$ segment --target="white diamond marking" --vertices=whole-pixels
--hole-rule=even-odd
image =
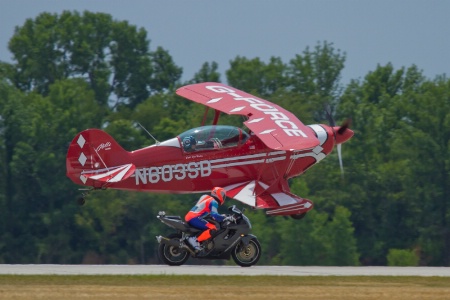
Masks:
[[[312,151],[317,155],[321,152],[322,152],[323,148],[320,146],[316,146]]]
[[[222,98],[221,96],[220,98],[216,98],[212,99],[207,102],[208,104],[211,103],[215,103],[221,100]]]
[[[249,123],[256,123],[261,121],[265,119],[263,118],[257,118],[259,119],[254,119],[248,122]]]
[[[274,129],[270,129],[260,132],[260,134],[267,134],[272,132],[276,130]]]
[[[80,135],[77,141],[77,142],[80,147],[80,148],[84,148],[83,147],[86,141],[82,135]]]
[[[86,162],[87,158],[84,154],[83,151],[80,155],[79,159],[78,160],[82,166],[84,166]]]
[[[80,179],[83,183],[84,185],[86,183],[87,179],[88,178],[82,175],[80,175]]]
[[[238,107],[231,110],[230,112],[237,112],[242,110],[246,107],[244,106],[240,107]]]

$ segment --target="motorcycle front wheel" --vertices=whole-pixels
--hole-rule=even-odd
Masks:
[[[256,238],[252,238],[247,246],[240,243],[236,246],[232,252],[232,257],[236,264],[243,267],[249,267],[257,263],[261,255],[261,247],[259,242]]]
[[[158,249],[158,254],[161,261],[168,265],[173,266],[179,266],[184,264],[189,258],[189,253],[185,250],[179,247],[177,247],[169,245],[162,243],[160,243]],[[179,239],[181,238],[181,234],[172,234],[167,237],[170,239]]]

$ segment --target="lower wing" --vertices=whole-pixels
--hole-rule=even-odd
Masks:
[[[305,213],[313,208],[313,203],[309,200],[290,193],[290,191],[269,189],[269,186],[261,182],[251,181],[231,185],[224,188],[228,197],[232,198],[257,209],[266,209],[266,215],[296,215]]]

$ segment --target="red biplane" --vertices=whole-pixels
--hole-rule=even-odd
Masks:
[[[295,218],[301,218],[314,206],[310,200],[291,194],[287,179],[300,175],[331,153],[335,146],[345,142],[353,136],[353,131],[349,129],[347,124],[340,126],[330,126],[322,124],[306,126],[291,113],[277,105],[223,84],[207,82],[189,85],[180,88],[175,92],[181,96],[206,106],[206,112],[210,108],[215,110],[214,119],[211,125],[191,129],[173,138],[142,149],[129,152],[123,149],[110,135],[99,129],[88,129],[79,133],[70,144],[66,158],[67,176],[76,184],[87,186],[91,189],[103,189],[107,188],[162,193],[193,193],[208,192],[215,186],[224,187],[229,197],[257,209],[265,209],[268,215],[289,215]],[[230,115],[243,115],[246,119],[244,123],[247,130],[232,126],[216,125],[221,112]]]

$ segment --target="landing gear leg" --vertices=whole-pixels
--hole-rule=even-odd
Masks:
[[[79,206],[83,206],[84,205],[86,201],[85,202],[85,197],[83,196],[77,199],[77,203]]]
[[[78,205],[81,206],[83,206],[86,202],[86,198],[88,195],[93,189],[85,189],[85,192],[82,193],[81,197],[80,197],[76,200]]]

